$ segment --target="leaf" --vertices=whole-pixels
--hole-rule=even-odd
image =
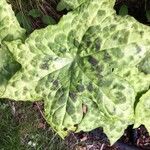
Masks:
[[[6,46],[4,49],[4,45],[1,49],[0,47],[0,59],[1,57],[0,62],[0,95],[2,95],[4,93],[5,89],[6,86],[11,77],[19,70],[21,66],[15,61],[11,54],[6,48]]]
[[[47,15],[44,15],[42,18],[43,23],[47,25],[52,25],[56,24],[56,21],[51,17]]]
[[[61,11],[66,8],[67,10],[71,10],[72,9],[73,10],[80,6],[81,5],[87,2],[88,4],[89,0],[60,0],[60,1],[57,7],[58,10]],[[108,0],[107,6],[108,4],[108,2],[111,7],[109,8],[113,8],[113,7],[115,3],[115,1],[113,0]]]
[[[150,74],[150,53],[147,53],[146,57],[142,60],[138,67],[140,71],[147,75],[148,74]]]
[[[135,120],[134,107],[137,94],[149,88],[150,84],[149,67],[149,63],[150,43],[149,38],[150,28],[137,22],[134,18],[127,16],[123,17],[117,16],[113,8],[114,1],[102,0],[88,0],[79,6],[74,3],[77,8],[73,11],[64,16],[58,24],[59,25],[49,26],[47,28],[35,31],[28,37],[24,43],[20,40],[16,40],[11,42],[5,42],[5,45],[12,54],[15,60],[21,65],[21,69],[10,79],[4,94],[0,97],[5,98],[9,98],[26,101],[27,100],[33,101],[38,100],[44,100],[45,116],[47,121],[59,135],[63,138],[72,131],[77,132],[82,131],[88,131],[101,126],[109,138],[112,145],[118,138],[120,138],[128,125],[133,124]]]
[[[32,24],[30,18],[24,14],[24,13],[20,11],[20,12],[17,13],[16,16],[19,22],[19,23],[22,25],[23,29],[24,27],[29,34],[32,30]]]
[[[149,117],[150,111],[150,89],[149,91],[150,85],[149,87],[150,79],[150,53],[148,53],[145,58],[141,61],[138,67],[140,71],[144,73],[144,74],[148,76],[148,81],[144,78],[145,79],[144,82],[147,82],[147,87],[148,88],[143,89],[142,83],[141,84],[140,88],[141,88],[144,90],[142,90],[142,94],[139,100],[138,100],[139,102],[136,107],[135,112],[135,124],[134,126],[135,128],[141,126],[139,125],[144,124],[148,131],[149,133],[150,131],[150,125],[148,120],[150,119],[150,115]]]
[[[150,115],[150,90],[148,90],[145,94],[144,93],[140,99],[139,103],[137,105],[135,112],[135,126],[134,126],[135,128],[141,126],[139,125],[144,124],[148,131],[149,133],[150,131],[150,121],[149,123]]]
[[[57,6],[57,10],[60,11],[64,10],[67,6],[66,5],[63,1],[60,1]],[[67,8],[68,11],[70,8]]]
[[[76,0],[70,1],[72,0],[66,1],[67,0],[62,0],[58,3],[57,8],[57,10],[61,11],[65,9],[69,10],[74,9],[81,5],[82,3],[86,2],[86,0],[82,0],[78,1]]]
[[[33,9],[29,11],[28,15],[32,16],[34,18],[42,17],[40,16],[42,15],[41,12],[37,9]]]
[[[20,38],[20,39],[24,38],[25,30],[22,29],[19,25],[19,23],[18,23],[13,11],[12,12],[11,6],[6,3],[6,0],[0,0],[0,45],[3,40],[7,41],[5,40],[9,41]]]
[[[119,11],[119,15],[123,16],[128,15],[128,9],[127,5],[122,5]]]
[[[7,4],[5,0],[1,0],[0,3],[0,95],[3,95],[4,92],[8,82],[15,73],[19,70],[21,66],[16,61],[13,57],[12,55],[6,46],[4,46],[4,41],[9,41],[9,42],[16,39],[24,39],[25,37],[25,30],[20,27],[19,24],[16,19],[14,13],[11,8],[11,6]],[[11,98],[10,96],[9,98]]]
[[[135,97],[136,95],[132,86],[123,78],[112,72],[112,69],[121,71],[125,68],[133,66],[134,68],[142,58],[144,58],[148,49],[146,49],[148,43],[144,43],[140,44],[142,35],[140,33],[143,28],[143,25],[136,23],[134,19],[126,18],[127,19],[116,18],[113,11],[106,10],[106,3],[97,1],[97,6],[95,1],[89,1],[88,5],[86,4],[74,12],[69,14],[62,19],[58,26],[52,27],[48,27],[47,29],[34,32],[26,41],[25,46],[15,42],[7,44],[10,50],[13,54],[16,60],[22,65],[22,68],[11,80],[3,97],[10,96],[14,99],[20,99],[24,100],[29,99],[45,99],[45,112],[47,120],[58,133],[63,137],[71,130],[81,130],[88,131],[100,126],[103,126],[112,143],[116,141],[121,136],[128,124],[133,123],[133,109]],[[85,115],[83,114],[82,105],[86,105],[88,110]],[[141,31],[139,33],[135,27],[134,29],[135,23]],[[128,26],[132,26],[132,30],[128,31]],[[112,21],[112,24],[108,26],[108,22]],[[85,19],[82,23],[83,14]],[[104,20],[101,22],[97,22],[97,20]],[[118,27],[119,22],[123,23]],[[103,31],[101,35],[98,31]],[[136,40],[133,38],[136,34]],[[23,85],[18,89],[19,85]],[[78,128],[74,126],[78,124]],[[91,15],[87,13],[89,11]],[[131,21],[129,25],[126,25]],[[130,53],[128,51],[132,49]],[[147,30],[149,29],[144,26]]]

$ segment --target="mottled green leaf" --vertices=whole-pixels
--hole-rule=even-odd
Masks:
[[[74,1],[68,1],[68,7],[72,7],[72,2],[75,4],[76,9],[63,17],[57,25],[49,26],[47,28],[35,31],[28,37],[24,43],[19,39],[11,42],[5,42],[5,45],[12,54],[15,60],[21,65],[21,69],[10,79],[4,94],[1,97],[24,101],[29,100],[44,100],[45,114],[46,120],[61,137],[64,137],[72,131],[77,132],[82,131],[89,131],[101,126],[109,138],[112,145],[121,136],[128,125],[133,124],[135,120],[134,115],[134,105],[136,101],[137,94],[149,89],[150,83],[149,64],[150,42],[149,40],[150,28],[137,22],[134,18],[127,16],[123,17],[117,16],[113,9],[114,1],[112,0],[88,0],[81,3],[75,0]]]
[[[16,72],[17,71],[19,70],[21,66],[16,62],[12,56],[12,54],[8,51],[6,47],[2,46],[0,49],[0,96],[4,93],[5,89],[5,87],[6,87],[9,80]]]
[[[145,125],[145,126],[150,134],[150,120],[149,122],[150,118],[150,90],[148,90],[145,94],[144,93],[140,99],[139,103],[137,105],[135,112],[135,126],[133,127],[138,127],[142,124]]]
[[[77,8],[79,6],[83,3],[89,0],[61,0],[58,5],[59,10],[62,10],[64,8],[68,9],[68,10]]]
[[[22,39],[26,36],[24,36],[25,31],[24,30],[20,28],[19,23],[18,23],[13,11],[12,12],[11,6],[7,4],[5,0],[1,0],[0,3],[0,95],[2,95],[5,90],[6,87],[8,82],[11,78],[20,68],[20,64],[18,64],[11,54],[6,46],[3,45],[4,41],[9,41],[9,42],[16,39]],[[10,96],[9,98],[11,98]]]
[[[59,11],[60,9],[60,11],[63,10],[65,8],[68,10],[72,9],[76,9],[78,7],[82,4],[87,2],[90,0],[61,0],[58,5],[57,7]],[[106,2],[110,4],[108,5],[111,5],[113,8],[114,2],[114,0],[109,0]]]
[[[18,23],[13,11],[12,10],[10,5],[6,3],[6,0],[0,0],[0,45],[3,40],[10,40],[8,41],[20,38],[22,39],[24,36],[24,32],[25,32],[24,30],[20,28],[19,23]]]

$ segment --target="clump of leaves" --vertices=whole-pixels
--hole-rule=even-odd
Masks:
[[[113,8],[115,0],[80,0],[82,1],[73,0],[69,1],[63,0],[67,7],[75,9],[62,18],[58,25],[52,26],[33,32],[28,38],[24,39],[24,30],[20,28],[12,10],[5,0],[1,0],[0,3],[0,41],[1,45],[0,52],[1,61],[0,72],[0,92],[1,98],[6,98],[25,101],[29,100],[32,101],[44,100],[45,113],[45,117],[47,121],[52,127],[61,137],[65,137],[71,131],[78,132],[82,130],[88,131],[101,126],[109,138],[111,143],[114,143],[123,133],[127,126],[134,123],[136,127],[143,123],[150,132],[149,118],[150,86],[150,39],[149,41],[150,28],[137,22],[134,18],[127,16],[123,17],[117,16]],[[143,94],[137,99],[138,93]],[[135,108],[135,104],[138,100],[138,102]]]

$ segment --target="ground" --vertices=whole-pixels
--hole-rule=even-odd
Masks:
[[[8,101],[2,100],[0,103],[0,121],[1,119],[0,128],[0,150],[34,150],[32,149],[41,150],[65,150],[66,147],[64,141],[53,131],[52,130],[49,125],[47,125],[42,115],[42,111],[43,105],[42,107],[42,102],[35,103],[25,102],[18,102]]]

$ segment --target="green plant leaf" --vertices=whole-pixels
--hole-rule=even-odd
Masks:
[[[136,100],[137,94],[149,89],[150,85],[149,67],[150,39],[149,41],[150,28],[137,22],[134,18],[127,16],[123,17],[117,16],[113,8],[115,0],[88,0],[81,4],[75,0],[68,2],[68,8],[73,7],[69,4],[75,4],[76,9],[63,17],[57,25],[47,27],[47,28],[35,31],[23,43],[20,39],[10,42],[6,41],[4,46],[10,51],[16,61],[21,65],[21,69],[16,72],[10,79],[2,98],[8,98],[26,101],[44,100],[45,114],[46,120],[61,137],[64,137],[72,131],[77,132],[82,131],[89,131],[101,126],[109,138],[112,145],[121,136],[128,125],[133,124],[135,120],[134,107]]]
[[[60,1],[57,6],[57,10],[60,11],[64,10],[65,8],[68,10],[71,8],[66,8],[68,6],[62,1]]]
[[[4,92],[9,80],[10,80],[10,79],[20,68],[21,67],[20,64],[17,63],[12,56],[12,54],[8,51],[6,47],[2,46],[0,49],[0,59],[1,57],[0,62],[0,96],[3,95]]]
[[[67,0],[62,0],[58,3],[57,10],[62,11],[64,9],[65,9],[69,10],[74,9],[81,5],[82,3],[86,2],[86,0],[82,0],[78,1],[76,0],[70,1],[72,0],[66,1]]]
[[[67,10],[71,10],[72,9],[73,10],[80,6],[81,5],[87,2],[87,5],[89,0],[61,0],[58,5],[57,8],[59,11],[60,11],[66,8]],[[113,0],[108,0],[108,3],[105,5],[107,6],[109,2],[110,8],[114,8],[113,7],[115,3],[115,1]]]
[[[22,12],[21,11],[17,13],[16,16],[19,22],[22,26],[24,28],[25,28],[28,33],[31,33],[32,29],[32,26],[30,18]]]
[[[21,39],[25,37],[24,35],[26,31],[21,28],[20,27],[19,23],[18,23],[13,11],[12,12],[11,6],[6,3],[6,0],[1,0],[0,3],[0,45],[3,40],[7,41],[5,40],[9,41],[20,38]]]
[[[140,126],[141,124],[145,125],[145,126],[150,134],[150,121],[149,123],[150,115],[150,90],[148,90],[145,94],[144,93],[140,99],[139,103],[137,105],[135,112],[135,125],[134,127],[136,128]]]
[[[5,0],[1,0],[0,3],[0,95],[3,95],[4,92],[8,82],[13,75],[19,70],[21,66],[16,61],[13,57],[11,53],[9,51],[6,46],[3,45],[4,41],[9,41],[9,42],[16,39],[24,39],[25,37],[25,30],[22,29],[19,25],[13,11],[12,12],[11,6],[7,4]]]
[[[131,68],[136,68],[145,57],[149,49],[149,42],[146,35],[150,32],[149,28],[136,22],[133,18],[129,17],[122,18],[116,15],[114,10],[110,9],[110,3],[103,0],[102,2],[89,0],[84,4],[73,12],[64,17],[57,26],[50,26],[43,30],[35,31],[26,41],[23,45],[20,41],[16,41],[6,44],[16,60],[22,65],[22,69],[11,79],[3,97],[10,97],[14,99],[29,100],[35,100],[45,99],[45,113],[47,120],[60,136],[65,137],[70,130],[77,131],[88,131],[100,126],[103,127],[111,142],[114,143],[123,133],[125,128],[134,121],[134,105],[136,94],[134,87],[133,81],[126,80],[123,75],[128,71],[132,72]],[[84,113],[83,106],[87,106],[87,112]]]
[[[56,24],[56,22],[51,16],[45,15],[43,17],[42,15],[42,20],[44,24],[48,25],[52,25]]]
[[[127,5],[122,5],[119,11],[119,15],[123,16],[128,15],[128,9]]]
[[[29,11],[28,15],[32,16],[33,18],[37,18],[42,16],[42,13],[37,9],[33,9]]]

